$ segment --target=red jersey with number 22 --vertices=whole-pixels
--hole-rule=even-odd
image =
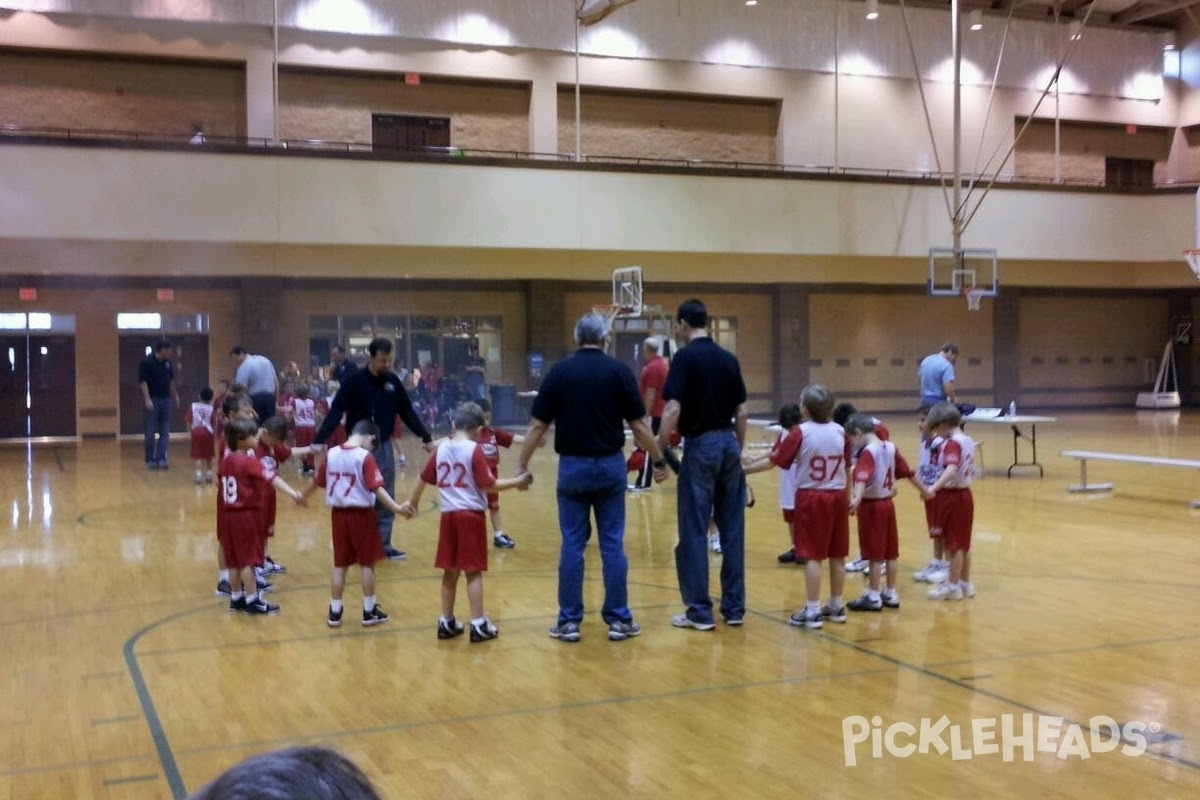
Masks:
[[[440,504],[442,512],[463,511],[483,511],[487,509],[487,500],[483,491],[495,484],[496,478],[486,459],[483,449],[476,442],[468,440],[449,440],[442,443],[428,461],[420,476],[425,483],[437,486],[440,494]]]

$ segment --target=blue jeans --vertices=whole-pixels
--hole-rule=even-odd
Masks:
[[[732,431],[712,431],[685,440],[682,463],[677,482],[678,540],[675,553],[679,585],[687,616],[695,622],[713,622],[712,601],[709,592],[709,568],[707,533],[710,516],[716,521],[722,549],[720,611],[725,619],[742,619],[745,611],[744,544],[746,483],[737,439]]]
[[[143,410],[145,460],[147,464],[156,463],[165,463],[167,459],[167,449],[172,411],[172,399],[168,397],[152,399],[153,410]],[[156,432],[158,437],[157,447],[154,440]]]
[[[395,494],[395,461],[392,441],[390,439],[380,443],[372,455],[383,477],[385,490],[394,498]],[[383,506],[377,501],[375,507],[379,521],[381,540],[385,547],[391,547],[392,532],[395,516],[391,510]]]
[[[633,621],[627,603],[627,580],[628,564],[624,549],[626,472],[623,454],[619,451],[607,456],[561,456],[559,461],[557,491],[559,521],[562,539],[559,567],[559,624],[582,621],[584,616],[583,590],[584,568],[584,552],[591,533],[591,513],[595,515],[601,557],[605,595],[601,614],[606,623]]]

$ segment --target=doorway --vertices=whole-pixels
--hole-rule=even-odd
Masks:
[[[74,316],[32,312],[0,313],[0,438],[73,437],[77,434],[76,414]]]
[[[144,433],[143,421],[144,401],[136,378],[140,362],[151,353],[153,344],[161,338],[167,338],[173,345],[172,365],[180,403],[172,409],[171,432],[186,432],[184,414],[201,389],[208,385],[208,336],[195,334],[123,333],[119,341],[120,395],[120,431],[124,436]]]

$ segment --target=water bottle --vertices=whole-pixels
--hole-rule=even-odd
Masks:
[[[1017,414],[1017,407],[1015,401],[1009,403],[1008,414],[1011,417],[1015,417]]]

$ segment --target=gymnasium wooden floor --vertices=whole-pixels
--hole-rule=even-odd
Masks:
[[[1006,427],[977,426],[990,474],[976,483],[975,600],[954,604],[929,601],[910,575],[929,555],[918,501],[907,486],[901,489],[902,608],[811,631],[788,627],[785,617],[803,600],[802,572],[775,562],[785,543],[772,474],[753,477],[759,504],[748,512],[748,624],[704,633],[670,628],[669,617],[680,610],[672,553],[675,536],[673,484],[627,500],[630,600],[644,633],[636,640],[611,644],[593,613],[577,646],[553,641],[557,547],[551,450],[535,458],[537,483],[529,493],[503,495],[506,529],[519,543],[513,552],[494,551],[485,596],[502,636],[486,645],[435,639],[439,575],[432,567],[438,515],[428,502],[421,518],[396,528],[410,561],[381,564],[378,596],[393,619],[379,629],[325,628],[330,557],[327,511],[282,504],[275,555],[290,569],[278,582],[279,617],[260,620],[231,615],[213,595],[214,489],[195,486],[180,442],[169,474],[143,470],[139,443],[0,447],[0,487],[8,520],[0,548],[0,642],[5,650],[0,699],[0,798],[180,798],[246,755],[298,743],[323,743],[344,750],[390,798],[863,797],[1011,796],[1200,797],[1200,629],[1200,516],[1187,506],[1200,487],[1188,471],[1095,464],[1091,478],[1117,482],[1114,496],[1067,495],[1079,471],[1057,451],[1080,448],[1200,458],[1200,414],[1175,423],[1129,412],[1065,415],[1038,430],[1046,476],[1002,477],[1012,449]],[[842,720],[855,715],[914,725],[946,715],[971,749],[971,721],[1025,715],[1083,724],[1097,715],[1145,723],[1148,749],[1137,757],[1113,751],[1061,758],[1054,752],[979,754],[957,762],[949,751],[872,758],[870,742],[857,745],[855,766],[847,766]],[[902,448],[915,457],[915,429],[906,415],[885,416]],[[598,612],[601,586],[597,553],[588,550],[588,603]],[[409,439],[409,469],[398,482],[404,495],[422,461]],[[351,620],[360,595],[354,584],[346,593]],[[853,576],[846,594],[857,595],[862,581]]]

